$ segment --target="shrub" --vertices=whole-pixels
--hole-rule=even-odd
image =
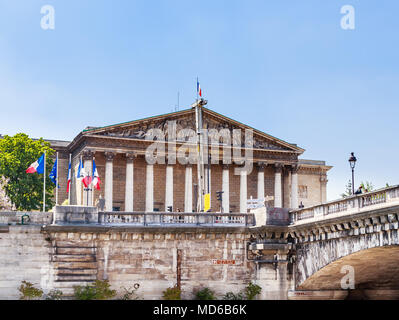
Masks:
[[[257,295],[261,293],[261,287],[257,285],[250,282],[245,289],[245,293],[247,301],[248,300],[253,300]]]
[[[163,292],[163,296],[164,300],[181,300],[181,290],[176,286],[172,288],[168,288],[164,291]]]
[[[138,300],[139,298],[136,293],[140,286],[137,282],[133,287],[133,290],[130,289],[132,288],[126,289],[125,287],[121,287],[125,290],[125,294],[120,298],[123,300]]]
[[[244,300],[244,297],[242,293],[240,293],[234,294],[233,292],[229,292],[225,294],[222,299],[225,300]]]
[[[45,294],[45,300],[61,300],[63,293],[63,292],[57,289],[55,289],[51,290],[46,296]]]
[[[104,300],[113,298],[116,294],[116,290],[111,290],[108,280],[96,280],[94,284],[83,286],[74,286],[74,295],[77,300]]]
[[[253,300],[257,295],[261,293],[261,287],[257,285],[250,282],[243,291],[236,294],[232,293],[234,292],[230,292],[226,293],[223,297],[223,300]]]
[[[43,291],[34,287],[32,283],[26,281],[22,281],[22,283],[18,289],[20,292],[20,300],[25,300],[38,299],[42,297],[43,293]]]
[[[214,292],[212,291],[208,288],[204,288],[196,293],[196,300],[216,300],[215,295],[214,297]]]

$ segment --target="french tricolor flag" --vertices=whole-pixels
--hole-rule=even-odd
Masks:
[[[202,96],[202,92],[199,81],[198,80],[197,78],[197,93],[198,93],[201,98]]]
[[[93,159],[93,178],[92,183],[94,187],[98,190],[100,190],[100,185],[101,181],[95,164],[95,162]]]
[[[69,193],[70,186],[71,180],[71,162],[70,160],[68,169],[67,184],[67,193]]]
[[[81,173],[83,176],[83,177],[82,181],[85,187],[85,188],[89,188],[88,187],[90,184],[92,180],[92,177],[88,174],[90,173],[85,170],[87,169],[81,168]]]
[[[43,154],[39,159],[31,164],[27,170],[26,168],[26,173],[33,173],[37,172],[39,174],[43,174],[44,172],[44,160],[45,154]]]

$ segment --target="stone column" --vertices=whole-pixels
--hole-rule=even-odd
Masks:
[[[247,172],[246,170],[242,170],[240,173],[240,213],[247,213]]]
[[[172,212],[174,211],[173,204],[173,165],[168,163],[166,165],[166,178],[165,197],[165,213],[170,205],[172,208]]]
[[[72,181],[75,181],[76,200],[76,205],[80,205],[79,206],[83,205],[82,196],[82,181],[81,179],[77,179],[76,175],[77,175],[78,170],[80,162],[80,157],[78,157],[78,163],[76,164],[74,173],[72,179]]]
[[[185,170],[185,192],[184,211],[186,212],[190,212],[190,214],[193,210],[193,206],[192,189],[193,189],[192,182],[192,166],[191,164],[187,164]]]
[[[93,152],[90,150],[84,150],[82,156],[83,154],[83,164],[85,172],[89,173],[90,176],[92,176],[92,168]],[[83,194],[83,205],[86,206],[92,206],[93,192],[92,190],[84,190],[86,189],[83,184],[84,191]],[[89,185],[88,188],[90,189],[94,189]]]
[[[320,184],[321,182],[320,189],[320,199],[321,203],[325,203],[326,201],[327,184],[328,180],[326,174],[322,174],[320,177]]]
[[[222,192],[223,190],[222,199],[222,205],[223,211],[224,213],[228,213],[230,212],[229,203],[229,165],[225,164],[223,165],[222,178]]]
[[[264,199],[265,197],[264,175],[264,170],[266,165],[264,162],[259,162],[258,165],[257,187],[257,198],[260,199]]]
[[[298,200],[298,172],[299,166],[296,164],[291,167],[291,208],[294,209],[298,208],[299,205]]]
[[[282,206],[282,164],[276,163],[275,166],[275,174],[274,193],[274,207],[279,208],[283,207]]]
[[[105,201],[105,211],[112,211],[113,207],[113,159],[115,154],[112,152],[105,152],[106,163],[105,164],[105,195],[104,193]]]
[[[145,211],[148,212],[153,212],[154,194],[154,178],[153,165],[151,164],[147,164],[146,169],[146,204]]]
[[[128,212],[133,212],[134,208],[133,204],[134,202],[134,162],[135,154],[133,153],[126,153],[126,173],[125,194],[125,211]]]

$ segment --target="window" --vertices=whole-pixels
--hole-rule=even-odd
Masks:
[[[299,185],[298,190],[299,199],[300,198],[304,198],[306,199],[308,197],[307,186]]]

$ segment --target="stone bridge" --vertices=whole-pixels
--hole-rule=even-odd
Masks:
[[[330,296],[343,295],[341,283],[349,270],[353,271],[354,281],[354,289],[353,294],[360,298],[399,298],[399,242],[398,229],[399,207],[399,188],[395,186],[356,196],[350,197],[320,205],[291,212],[292,222],[288,229],[288,238],[294,239],[296,252],[295,275],[295,289],[300,292],[291,292],[292,298],[314,291]]]

